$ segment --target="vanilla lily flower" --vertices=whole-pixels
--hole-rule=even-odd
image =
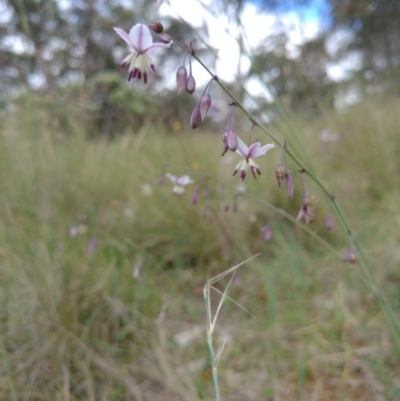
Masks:
[[[192,183],[195,181],[192,181],[188,175],[185,175],[179,178],[169,173],[166,174],[166,175],[174,185],[172,192],[173,194],[178,196],[182,195],[185,191],[184,186]]]
[[[238,146],[236,152],[244,158],[244,160],[240,161],[235,168],[234,175],[240,170],[240,176],[243,181],[246,177],[247,167],[249,164],[252,175],[256,178],[256,173],[261,174],[260,168],[257,164],[253,159],[260,156],[265,154],[265,153],[276,145],[272,144],[268,144],[260,147],[260,142],[254,142],[249,148],[238,136]]]
[[[156,73],[155,65],[149,56],[149,54],[170,46],[172,42],[168,44],[162,43],[154,43],[148,26],[141,24],[136,24],[130,30],[129,35],[122,29],[114,27],[115,32],[127,43],[132,52],[121,62],[120,69],[124,68],[129,63],[128,76],[128,81],[135,78],[139,80],[143,77],[143,80],[146,85],[148,78],[147,74],[151,70]]]

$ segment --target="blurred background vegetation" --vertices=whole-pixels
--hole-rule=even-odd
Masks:
[[[189,130],[189,116],[197,100],[196,95],[177,98],[173,80],[183,54],[175,46],[157,55],[158,75],[152,75],[148,85],[132,88],[118,68],[127,48],[111,28],[115,25],[128,30],[136,22],[161,20],[167,32],[183,44],[195,38],[196,53],[212,70],[218,55],[206,23],[195,30],[179,18],[159,17],[154,1],[107,0],[78,1],[5,0],[1,1],[0,30],[0,400],[213,400],[214,395],[204,330],[205,312],[202,290],[205,280],[259,252],[260,256],[240,269],[232,284],[231,297],[255,316],[227,302],[221,312],[215,335],[216,345],[225,344],[219,367],[223,400],[400,400],[400,357],[377,301],[360,279],[359,268],[341,263],[341,256],[349,244],[336,224],[331,232],[324,225],[331,209],[317,187],[306,181],[309,192],[317,197],[312,236],[294,221],[302,202],[301,184],[294,164],[290,164],[295,181],[295,198],[290,202],[284,188],[278,188],[273,173],[280,157],[277,150],[258,160],[263,174],[256,180],[249,179],[246,193],[236,186],[242,181],[231,175],[239,158],[229,153],[222,158],[220,136],[226,126],[223,104],[229,102],[214,84],[212,94],[216,107],[198,130]],[[375,278],[398,317],[400,308],[399,160],[400,4],[397,0],[330,0],[318,2],[324,27],[317,36],[292,47],[286,26],[277,23],[273,33],[249,53],[244,30],[238,29],[238,46],[250,62],[247,70],[240,69],[228,87],[261,118],[275,136],[287,140],[290,149],[317,173],[340,202],[370,260]],[[204,6],[204,12],[210,12],[239,26],[248,1],[220,1]],[[317,3],[304,0],[255,1],[260,13],[304,12]],[[190,175],[195,182],[180,199],[171,195],[172,183],[157,184],[165,172]],[[251,125],[237,111],[234,120],[238,133],[250,132]],[[246,85],[255,77],[268,96],[256,97]],[[266,242],[261,236],[261,229],[268,223],[273,236]],[[252,138],[264,143],[268,138],[255,127]],[[190,201],[196,186],[200,193],[197,206]],[[331,75],[332,68],[341,70],[340,80]]]

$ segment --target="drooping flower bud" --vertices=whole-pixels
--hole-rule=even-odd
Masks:
[[[212,102],[210,92],[212,82],[218,77],[214,76],[213,76],[209,82],[207,84],[200,99],[199,105],[200,103],[201,115],[203,121],[207,114]]]
[[[195,91],[196,85],[195,79],[194,78],[191,72],[190,73],[186,80],[185,84],[185,88],[188,93],[191,94]]]
[[[275,169],[275,176],[277,180],[278,185],[279,187],[281,186],[281,182],[285,179],[286,175],[286,171],[285,167],[281,164],[278,164],[276,168]]]
[[[222,156],[226,153],[228,149],[234,152],[237,150],[238,146],[238,137],[236,132],[232,127],[233,111],[236,104],[233,102],[230,104],[231,108],[229,112],[227,128],[225,132],[224,132],[222,136],[222,140],[224,145]]]
[[[326,219],[326,227],[328,230],[332,230],[333,226],[333,220],[331,216],[329,215]]]
[[[192,198],[192,204],[195,205],[197,204],[199,195],[199,189],[200,188],[196,187],[193,193]]]
[[[193,51],[192,44],[190,41],[188,50],[189,54],[189,74],[185,83],[185,88],[188,93],[191,94],[195,91],[196,86],[196,82],[192,74],[192,55]]]
[[[177,71],[176,75],[177,89],[178,96],[180,96],[182,92],[185,87],[185,85],[187,78],[187,71],[185,67],[183,66],[181,66]]]
[[[238,137],[236,132],[233,128],[229,128],[225,133],[226,142],[225,143],[229,150],[235,152],[238,146]]]
[[[307,225],[311,222],[313,221],[314,215],[313,211],[313,207],[315,203],[315,198],[314,196],[310,196],[306,188],[305,183],[304,176],[305,170],[303,169],[299,171],[301,174],[302,181],[303,199],[301,207],[296,220],[300,221],[303,217]]]
[[[358,258],[357,256],[352,249],[351,245],[345,252],[343,255],[343,261],[351,264],[355,264],[358,262]]]
[[[211,105],[212,100],[211,99],[211,95],[207,93],[206,93],[204,94],[203,94],[200,100],[200,107],[201,115],[201,119],[204,120],[206,116]]]
[[[289,199],[293,199],[294,188],[293,185],[293,180],[292,176],[290,172],[286,172],[285,176],[286,180],[287,190]]]
[[[199,105],[198,105],[193,109],[190,120],[190,124],[193,129],[195,129],[200,126],[200,125],[202,121],[201,117],[201,113]]]

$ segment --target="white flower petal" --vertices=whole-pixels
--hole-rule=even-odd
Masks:
[[[267,144],[257,150],[253,155],[253,157],[257,157],[262,155],[266,153],[269,150],[275,147],[275,145],[273,144]]]
[[[259,142],[255,142],[248,148],[247,157],[255,157],[260,146],[260,144]]]
[[[169,173],[166,173],[167,178],[171,180],[170,181],[174,184],[177,184],[178,180],[179,179],[175,176]]]
[[[178,177],[177,184],[180,185],[187,185],[194,182],[194,181],[191,180],[189,176],[185,175],[186,176],[183,176],[179,178]]]
[[[246,144],[238,137],[238,147],[236,151],[236,153],[240,154],[242,157],[246,158],[247,156],[248,148]]]
[[[159,42],[151,44],[146,50],[146,53],[149,54],[156,51],[161,50],[165,48],[169,48],[171,46],[172,42],[171,42],[168,44],[163,43]]]
[[[116,27],[113,27],[113,28],[118,35],[125,41],[132,50],[135,50],[134,46],[129,36],[125,31],[120,28]]]
[[[142,24],[135,24],[131,29],[129,33],[129,37],[136,51],[141,53],[146,51],[147,48],[151,46],[153,42],[151,34],[149,29],[146,25]]]

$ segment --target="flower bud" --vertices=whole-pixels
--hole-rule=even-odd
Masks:
[[[345,252],[343,256],[343,261],[351,264],[355,264],[358,262],[358,258],[356,254],[353,251],[351,247],[345,251]]]
[[[287,190],[289,199],[293,199],[293,191],[294,193],[293,181],[292,176],[290,172],[286,172],[285,176],[286,180]]]
[[[157,34],[161,34],[163,31],[163,26],[160,22],[156,22],[147,26],[152,31]]]
[[[326,219],[326,227],[328,230],[332,230],[333,226],[333,220],[331,216],[328,216]]]
[[[181,66],[177,71],[176,75],[177,89],[178,96],[180,96],[182,91],[183,91],[187,78],[187,71],[185,67],[183,66]]]
[[[193,129],[195,129],[200,126],[200,125],[202,121],[201,116],[200,108],[198,105],[193,109],[190,120],[190,124]]]
[[[195,91],[196,85],[196,84],[195,80],[192,74],[190,72],[190,74],[187,78],[185,84],[185,88],[188,93],[191,94]]]
[[[208,93],[204,94],[203,94],[200,100],[200,104],[201,118],[203,121],[206,116],[211,105],[211,98],[210,94],[206,94]]]
[[[232,128],[227,129],[224,134],[225,138],[225,144],[228,148],[229,149],[234,152],[237,150],[238,144],[238,137],[236,131]]]
[[[286,171],[285,167],[281,164],[279,164],[275,169],[275,176],[277,180],[277,181],[279,187],[281,186],[281,182],[285,179],[286,175]]]
[[[192,204],[195,205],[197,204],[199,195],[199,189],[200,188],[196,187],[193,193],[192,198]]]

